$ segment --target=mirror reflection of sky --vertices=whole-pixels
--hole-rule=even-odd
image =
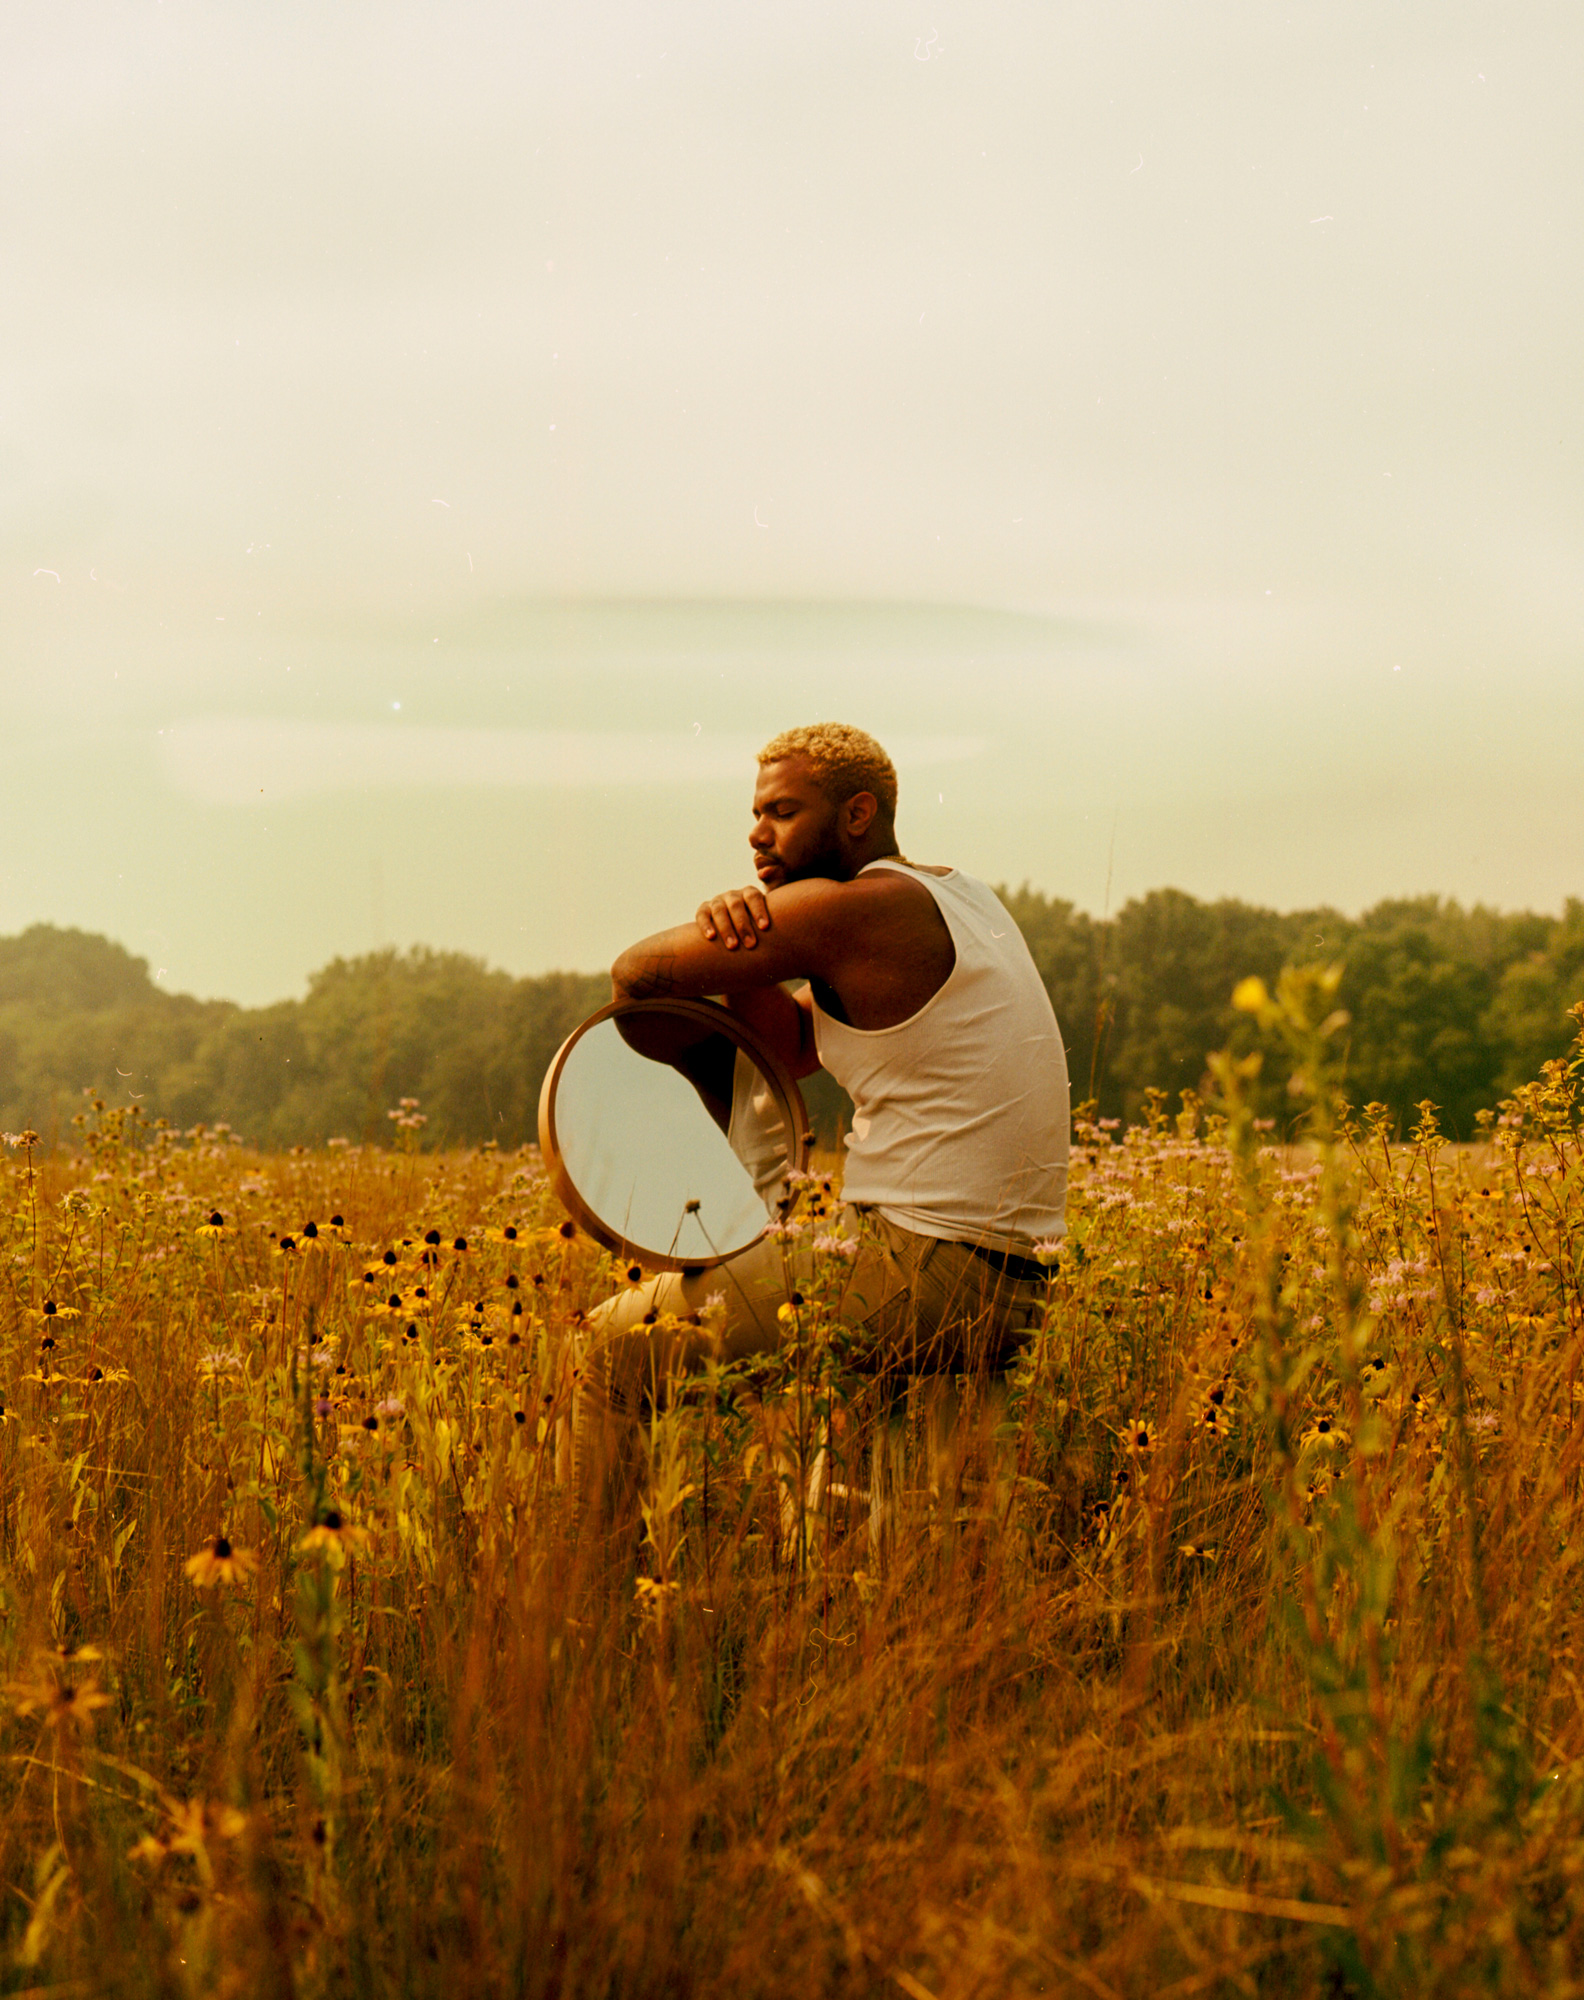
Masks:
[[[662,1254],[708,1256],[743,1247],[763,1233],[767,1213],[750,1174],[704,1108],[696,1091],[672,1067],[637,1055],[608,1020],[583,1035],[561,1071],[556,1100],[557,1136],[570,1177],[593,1211],[632,1243]]]
[[[815,1],[792,19],[705,0],[587,8],[284,1],[268,10],[20,0],[0,73],[5,453],[0,454],[0,767],[16,837],[0,846],[0,933],[40,919],[105,931],[148,958],[164,985],[258,1001],[292,992],[330,956],[411,941],[474,952],[515,972],[595,966],[745,873],[752,749],[787,722],[843,715],[897,746],[906,850],[1103,909],[1162,884],[1290,906],[1430,891],[1548,909],[1583,888],[1584,378],[1579,372],[1584,14],[1558,0],[1183,9],[1133,0],[1086,10],[955,0],[929,17]]]

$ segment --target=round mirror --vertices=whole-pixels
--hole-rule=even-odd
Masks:
[[[797,1084],[770,1051],[723,1006],[704,1000],[615,1001],[586,1020],[562,1045],[544,1078],[539,1107],[540,1144],[553,1186],[573,1216],[598,1242],[655,1270],[711,1267],[751,1246],[774,1217],[790,1171],[805,1166],[811,1137]]]

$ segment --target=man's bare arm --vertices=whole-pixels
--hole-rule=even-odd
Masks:
[[[740,952],[727,960],[725,940],[705,945],[696,930],[684,927],[645,940],[624,952],[611,970],[614,998],[661,999],[722,994],[730,1010],[763,1039],[795,1077],[809,1076],[820,1067],[807,998],[795,998],[766,971],[768,960],[761,958],[744,967]]]
[[[696,989],[678,984],[676,979],[677,953],[667,946],[670,934],[662,933],[627,950],[619,957],[612,969],[613,998],[639,1000],[679,997],[696,997]]]
[[[774,915],[774,927],[761,933],[754,951],[728,950],[722,939],[705,940],[696,924],[673,927],[626,949],[611,968],[615,996],[637,998],[727,996],[763,991],[789,979],[817,977],[836,985],[839,970],[855,948],[857,930],[853,886],[813,879],[772,889],[767,900]]]

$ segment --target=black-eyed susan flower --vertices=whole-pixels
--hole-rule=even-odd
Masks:
[[[234,1545],[224,1534],[219,1534],[192,1555],[185,1564],[185,1574],[199,1589],[218,1585],[236,1585],[256,1571],[259,1557],[252,1550]]]
[[[1120,1435],[1127,1451],[1141,1457],[1147,1456],[1155,1449],[1158,1439],[1158,1430],[1155,1424],[1145,1419],[1134,1419],[1124,1426]]]
[[[158,1866],[174,1855],[204,1855],[217,1838],[236,1840],[246,1831],[247,1817],[236,1808],[198,1799],[182,1801],[167,1798],[165,1802],[170,1824],[163,1834],[145,1834],[128,1852],[128,1859]]]
[[[367,1531],[351,1523],[339,1509],[333,1506],[320,1509],[315,1521],[298,1544],[299,1553],[320,1553],[338,1567],[348,1554],[366,1546],[368,1539]]]
[[[48,1727],[62,1733],[69,1729],[84,1732],[92,1728],[95,1712],[109,1705],[110,1698],[92,1681],[75,1682],[47,1675],[34,1682],[7,1683],[6,1692],[18,1714],[25,1717],[38,1714]]]
[[[63,1641],[47,1649],[47,1658],[64,1666],[71,1666],[102,1661],[105,1656],[102,1648],[90,1642]]]
[[[1344,1445],[1348,1442],[1348,1432],[1333,1417],[1322,1415],[1313,1420],[1300,1437],[1300,1448],[1305,1449],[1314,1446],[1329,1450]]]
[[[209,1214],[205,1222],[198,1225],[195,1233],[201,1237],[211,1239],[219,1238],[223,1234],[225,1226],[225,1218],[221,1211],[214,1209]]]

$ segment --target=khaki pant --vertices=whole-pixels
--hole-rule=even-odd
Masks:
[[[582,1508],[604,1512],[599,1495],[608,1482],[628,1486],[639,1412],[664,1400],[668,1383],[715,1358],[727,1363],[775,1352],[797,1335],[778,1315],[794,1296],[826,1302],[855,1337],[851,1364],[867,1372],[897,1376],[988,1373],[1004,1368],[1043,1320],[1048,1288],[1042,1279],[1013,1278],[962,1244],[916,1234],[877,1214],[847,1206],[819,1229],[857,1245],[851,1261],[814,1249],[808,1234],[784,1241],[768,1236],[728,1263],[695,1273],[666,1273],[604,1302],[592,1315],[581,1348],[573,1427],[574,1478]],[[697,1325],[717,1294],[722,1308]]]

